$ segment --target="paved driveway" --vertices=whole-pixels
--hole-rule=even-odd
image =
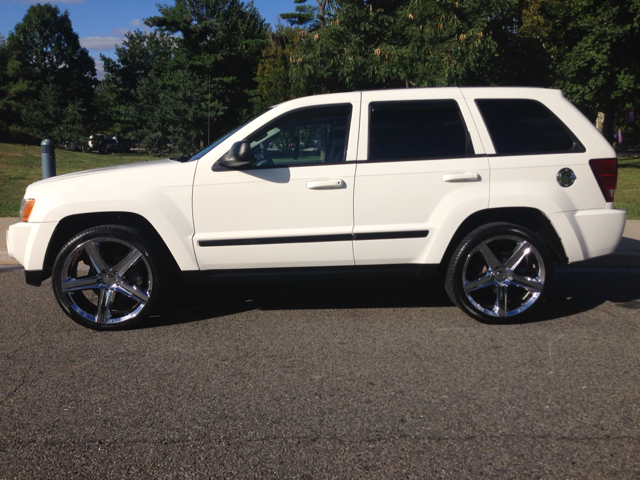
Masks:
[[[22,272],[0,272],[0,478],[207,478],[212,476],[244,478],[409,478],[640,478],[640,271],[572,269],[557,273],[557,293],[550,303],[547,316],[536,323],[493,326],[476,323],[452,306],[440,286],[427,283],[387,282],[274,284],[266,286],[200,287],[182,292],[178,299],[168,303],[151,325],[131,331],[99,333],[77,326],[58,311],[48,281],[39,289],[24,285]]]

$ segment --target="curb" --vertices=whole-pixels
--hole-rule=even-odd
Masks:
[[[19,265],[19,263],[14,259],[8,256],[8,252],[4,250],[0,250],[0,266],[9,265]]]
[[[19,265],[19,263],[14,259],[8,256],[7,248],[5,238],[6,240],[6,231],[11,224],[18,222],[19,219],[14,217],[0,217],[0,266],[9,265]]]

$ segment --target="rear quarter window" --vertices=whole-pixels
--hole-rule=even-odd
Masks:
[[[524,99],[478,99],[474,101],[479,109],[498,155],[522,155],[569,152],[585,152],[584,147],[566,125],[552,112],[544,105],[536,100]]]

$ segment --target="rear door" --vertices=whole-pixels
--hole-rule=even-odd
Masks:
[[[476,129],[465,102],[458,88],[412,89],[401,91],[363,92],[361,111],[361,133],[359,145],[354,210],[354,252],[356,265],[410,264],[439,263],[445,250],[455,231],[462,221],[474,212],[487,207],[489,202],[489,165]]]

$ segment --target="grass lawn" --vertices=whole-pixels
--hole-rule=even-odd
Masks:
[[[17,217],[21,200],[27,185],[41,179],[41,151],[39,146],[25,146],[0,143],[0,217]],[[56,171],[58,175],[66,173],[113,165],[143,161],[159,158],[136,153],[102,155],[85,153],[56,150]],[[622,157],[619,161],[619,171],[618,186],[615,196],[615,207],[627,210],[629,219],[640,219],[640,158]]]
[[[628,219],[640,219],[640,158],[621,157],[619,160],[619,168],[618,183],[615,196],[614,207],[626,210]]]
[[[28,146],[0,143],[0,217],[17,217],[21,201],[25,190],[28,185],[42,178],[41,165],[41,148],[37,146]],[[113,165],[136,162],[160,158],[137,153],[115,154],[105,154],[70,152],[56,149],[56,173],[59,175],[67,173]]]

